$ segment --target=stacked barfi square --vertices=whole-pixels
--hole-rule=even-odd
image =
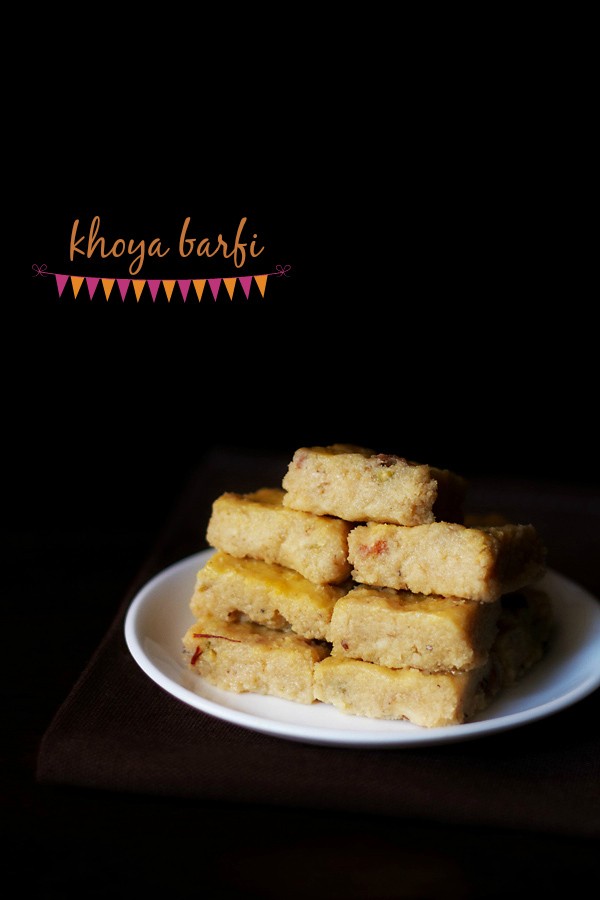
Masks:
[[[545,549],[533,525],[508,524],[475,526],[463,524],[467,482],[454,473],[350,444],[297,449],[279,488],[264,488],[252,494],[224,494],[214,502],[206,539],[217,551],[199,573],[190,606],[196,620],[183,639],[191,667],[204,679],[230,691],[254,691],[306,703],[325,702],[348,714],[386,719],[406,719],[425,728],[461,723],[472,717],[542,657],[552,617],[548,597],[534,586],[545,570]]]
[[[250,494],[227,492],[214,501],[206,535],[208,543],[217,551],[198,573],[190,607],[196,621],[184,636],[184,647],[189,656],[192,668],[209,682],[227,690],[240,692],[251,691],[309,704],[314,702],[314,665],[331,652],[326,637],[335,603],[348,591],[351,566],[348,560],[348,536],[352,525],[342,519],[285,508],[283,488],[262,488]]]

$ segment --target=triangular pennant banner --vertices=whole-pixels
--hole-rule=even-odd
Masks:
[[[116,279],[118,285],[122,300],[124,301],[130,282],[130,279]]]
[[[86,277],[86,283],[90,300],[93,298],[96,289],[99,282],[99,277]]]
[[[184,302],[186,302],[189,289],[191,283],[191,279],[179,279],[178,283]]]
[[[157,293],[161,283],[159,279],[148,279],[147,283],[150,290],[153,302],[156,300]]]
[[[144,286],[146,282],[140,279],[133,279],[132,282],[137,301],[138,303]]]
[[[235,278],[224,278],[223,281],[226,287],[229,296],[232,301],[233,298],[233,294],[235,286],[237,279]]]
[[[265,293],[266,284],[268,275],[259,275],[253,277],[259,289],[262,296],[264,297]]]
[[[76,298],[83,283],[84,279],[82,276],[71,276],[71,280],[74,294],[75,299]]]
[[[163,280],[163,286],[165,290],[167,297],[169,303],[171,298],[176,282],[175,280]]]
[[[139,302],[145,285],[149,287],[153,302],[155,302],[160,286],[163,286],[168,302],[171,301],[175,285],[179,286],[182,299],[186,302],[192,283],[199,302],[202,298],[206,283],[208,282],[213,298],[217,300],[221,285],[223,282],[230,300],[234,299],[236,283],[239,282],[246,298],[249,298],[254,280],[262,297],[265,296],[267,280],[270,275],[286,275],[291,266],[276,266],[277,271],[261,275],[229,277],[218,277],[206,279],[151,279],[127,278],[103,278],[87,276],[70,275],[48,272],[45,266],[32,266],[37,275],[54,275],[59,296],[63,294],[66,283],[70,280],[76,298],[85,280],[90,300],[94,297],[98,285],[101,280],[107,302],[116,280],[123,303],[131,283],[132,283],[137,302]]]
[[[59,296],[61,296],[65,286],[68,280],[69,276],[65,275],[55,274],[55,277]]]
[[[192,283],[193,283],[198,299],[198,301],[201,301],[204,288],[206,283],[206,279],[194,279]]]
[[[242,276],[238,279],[244,291],[246,298],[248,298],[251,285],[252,281],[252,276]]]

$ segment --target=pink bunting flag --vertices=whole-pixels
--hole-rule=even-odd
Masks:
[[[191,279],[179,279],[178,283],[184,302],[186,302],[189,290],[191,283]]]
[[[153,302],[155,302],[158,290],[160,286],[161,282],[159,279],[151,279],[147,281],[147,283],[150,290]]]
[[[96,289],[98,284],[100,280],[98,277],[86,277],[86,282],[88,290],[90,300],[92,300]]]
[[[122,300],[124,302],[127,291],[130,283],[130,279],[116,279],[118,285]]]
[[[213,278],[208,280],[213,296],[214,300],[216,301],[218,293],[221,283],[222,278]]]
[[[55,276],[59,297],[61,296],[65,286],[69,278],[67,275],[55,274]]]
[[[242,276],[238,279],[242,288],[247,299],[248,299],[251,285],[252,283],[252,276]]]

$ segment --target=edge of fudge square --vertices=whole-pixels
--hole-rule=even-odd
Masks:
[[[372,521],[412,526],[439,520],[462,523],[467,484],[464,478],[450,471],[410,461],[398,455],[377,453],[370,449],[348,444],[335,444],[325,447],[304,447],[296,450],[281,484],[286,492],[283,501],[284,506],[321,515],[333,515],[351,523]]]
[[[335,604],[326,637],[332,645],[332,655],[355,658],[393,668],[410,666],[425,671],[466,671],[478,667],[484,663],[497,633],[497,625],[501,610],[501,601],[486,603],[463,599],[419,594],[386,588],[360,586],[352,589]]]
[[[349,559],[353,567],[352,576],[358,583],[428,594],[437,594],[487,602],[495,601],[504,594],[522,588],[541,577],[545,571],[546,550],[534,526],[530,524],[507,524],[499,526],[472,527],[443,522],[411,527],[374,523],[356,526],[349,534]]]
[[[410,667],[394,669],[366,661],[343,657],[328,656],[314,665],[314,693],[317,700],[332,705],[344,714],[376,719],[405,720],[422,727],[441,727],[460,724],[484,708],[490,700],[484,687],[492,666],[489,660],[481,666],[466,672],[426,672]]]
[[[286,508],[282,503],[284,492],[282,488],[263,488],[246,494],[226,492],[214,501],[205,537],[210,545],[235,557],[250,557],[293,569],[309,580],[319,584],[345,582],[350,575],[347,537],[353,525],[340,519]]]
[[[210,613],[206,613],[193,623],[182,637],[182,649],[187,666],[191,672],[219,688],[238,693],[252,692],[281,698],[304,704],[314,703],[314,664],[329,655],[329,647],[325,642],[308,640],[290,631],[278,631],[250,622],[227,623]]]
[[[346,586],[329,584],[316,584],[292,569],[248,557],[234,557],[224,551],[217,551],[197,573],[194,591],[190,601],[190,611],[197,619],[209,612],[226,621],[240,621],[245,617],[250,621],[278,630],[290,629],[305,638],[324,640],[335,604],[346,592]]]

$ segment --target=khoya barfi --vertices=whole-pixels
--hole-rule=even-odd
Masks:
[[[547,593],[539,588],[528,586],[522,590],[504,596],[501,601],[502,611],[498,625],[498,632],[493,645],[493,655],[497,668],[501,670],[503,686],[507,686],[517,681],[542,658],[551,635],[554,624],[554,619],[551,601]]]
[[[319,584],[340,584],[349,578],[351,568],[348,559],[348,535],[352,527],[350,523],[332,516],[323,516],[288,508],[283,505],[284,490],[280,488],[262,488],[254,492],[245,494],[226,492],[214,501],[207,529],[206,538],[209,544],[236,557],[249,557],[293,569],[309,580]]]
[[[548,598],[543,592],[527,591],[517,598],[506,616],[504,608],[500,618],[498,635],[485,662],[480,666],[465,672],[427,672],[411,667],[393,668],[362,660],[331,655],[315,664],[314,683],[315,697],[322,702],[331,704],[345,714],[378,719],[404,719],[423,727],[439,727],[462,724],[487,707],[503,691],[511,686],[542,658],[552,625],[552,615]]]
[[[203,615],[190,626],[183,637],[183,652],[190,670],[211,684],[224,690],[239,693],[252,692],[281,698],[304,704],[314,703],[314,664],[329,655],[329,647],[325,642],[313,641],[301,637],[290,631],[279,631],[249,622],[228,622],[208,613]]]
[[[356,526],[348,536],[349,554],[353,579],[362,584],[487,602],[491,602],[536,580],[545,573],[546,549],[532,524],[511,524],[477,527],[444,522],[411,527],[376,523]]]
[[[462,599],[418,594],[386,588],[355,587],[336,603],[326,637],[332,645],[332,656],[357,658],[392,668],[412,667],[428,671],[470,670],[484,664],[495,637],[502,602],[484,603]]]
[[[432,673],[409,667],[395,669],[364,661],[350,658],[329,656],[314,666],[314,687],[316,699],[333,706],[343,713],[375,719],[406,720],[423,727],[437,727],[461,724],[486,706],[486,695],[483,685],[491,667],[489,660],[482,667],[467,672],[451,673],[444,672]]]
[[[197,573],[195,589],[190,601],[191,613],[198,618],[208,612],[229,622],[247,620],[278,630],[290,628],[301,637],[324,640],[336,602],[346,593],[347,587],[333,584],[315,584],[293,569],[251,558],[237,558],[223,551],[216,551]]]
[[[397,455],[378,453],[370,449],[348,444],[335,444],[324,447],[304,447],[296,450],[282,481],[282,486],[286,492],[283,501],[284,506],[321,515],[332,515],[349,522],[364,522],[371,521],[411,526],[437,521],[462,522],[467,483],[465,479],[447,470],[413,462]]]

